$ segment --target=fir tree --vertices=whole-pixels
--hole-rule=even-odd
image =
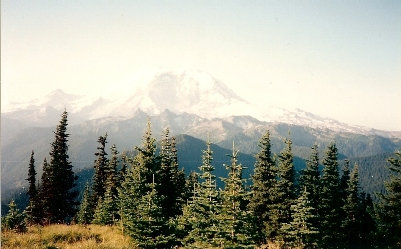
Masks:
[[[25,221],[25,213],[21,213],[17,207],[14,201],[15,200],[12,200],[9,205],[9,210],[7,214],[2,220],[2,226],[6,229],[12,230],[19,233],[25,233],[27,229]]]
[[[81,203],[80,208],[77,214],[77,220],[78,224],[90,224],[93,219],[93,211],[90,202],[90,188],[88,182],[85,187],[85,190],[82,199]]]
[[[318,206],[320,197],[319,195],[321,191],[320,180],[319,162],[318,147],[317,145],[313,145],[311,154],[306,161],[306,168],[302,172],[300,178],[301,185],[301,189],[305,189],[308,194],[308,198],[310,207],[311,207],[312,217],[310,221],[313,227],[319,228]]]
[[[355,165],[347,183],[347,188],[345,192],[346,196],[343,208],[343,211],[345,215],[342,225],[344,230],[345,238],[345,244],[352,248],[360,244],[360,231],[361,227],[360,226],[361,222],[360,218],[360,209],[359,188],[358,165]]]
[[[270,134],[268,130],[265,135],[261,139],[259,143],[260,152],[256,156],[256,160],[254,169],[254,173],[252,177],[253,181],[252,191],[252,195],[250,200],[249,207],[254,216],[254,222],[257,229],[255,233],[255,239],[257,243],[262,244],[265,242],[265,238],[272,238],[277,228],[273,228],[270,218],[270,213],[272,206],[272,196],[276,181],[276,166],[271,154]]]
[[[331,143],[328,147],[323,162],[324,167],[321,182],[322,189],[319,210],[319,215],[321,223],[321,247],[330,248],[341,248],[341,240],[338,239],[342,236],[341,231],[341,208],[340,183],[338,168],[338,152],[335,144]]]
[[[38,195],[38,191],[36,187],[36,172],[34,162],[35,164],[34,155],[34,151],[32,151],[28,170],[28,178],[25,180],[28,180],[29,184],[28,194],[29,198],[29,203],[25,210],[26,214],[26,220],[28,224],[28,225],[37,224],[41,223],[42,217],[43,219],[42,215],[40,203]]]
[[[207,149],[203,151],[202,164],[199,168],[201,172],[200,175],[200,183],[195,187],[194,194],[191,201],[184,207],[183,214],[180,218],[179,222],[181,230],[184,234],[184,237],[182,241],[184,247],[193,248],[214,248],[219,246],[220,242],[217,236],[218,230],[218,221],[217,219],[219,211],[219,202],[218,193],[216,189],[215,175],[213,174],[214,166],[212,165],[213,153],[210,147],[210,142],[207,142]]]
[[[152,183],[149,191],[141,198],[137,208],[137,213],[133,214],[136,218],[135,228],[132,234],[132,236],[138,244],[140,248],[148,249],[165,248],[172,248],[174,244],[174,239],[170,230],[168,220],[164,215],[160,204],[161,202],[160,195],[156,191],[155,183]]]
[[[397,151],[394,156],[388,159],[389,164],[388,167],[390,171],[390,178],[385,184],[386,189],[386,193],[379,195],[380,199],[376,209],[378,213],[378,225],[379,233],[381,237],[385,238],[385,242],[389,248],[399,248],[401,245],[401,177],[401,151]]]
[[[27,179],[29,184],[28,195],[30,199],[31,200],[35,198],[37,194],[36,183],[36,173],[35,166],[34,151],[31,152],[29,167],[28,168],[28,177]]]
[[[185,176],[183,172],[178,169],[178,165],[177,152],[176,148],[175,139],[171,139],[169,136],[169,129],[167,128],[163,133],[161,142],[160,161],[160,167],[158,172],[158,176],[160,180],[159,188],[157,191],[163,198],[162,204],[162,208],[164,215],[168,218],[175,217],[181,213],[181,209],[183,196],[182,197],[185,181]]]
[[[295,203],[296,193],[294,182],[295,182],[295,172],[293,163],[292,144],[291,140],[287,139],[284,141],[287,146],[279,155],[278,172],[278,178],[275,195],[273,196],[274,200],[274,204],[271,217],[273,224],[277,224],[281,227],[281,224],[286,224],[290,223],[292,219],[291,214],[291,206]],[[281,240],[287,241],[287,236],[285,233],[285,229],[280,229],[278,238]]]
[[[91,205],[93,210],[96,208],[98,200],[104,197],[106,186],[107,177],[106,173],[109,162],[107,158],[107,154],[105,148],[107,141],[107,132],[104,136],[99,136],[98,141],[99,145],[95,154],[96,158],[94,162],[94,169],[95,171],[93,176],[93,180],[91,200]]]
[[[296,248],[317,248],[316,237],[319,233],[318,229],[313,225],[312,221],[316,220],[316,213],[314,209],[311,205],[309,192],[308,194],[307,190],[305,186],[301,194],[297,199],[294,205],[291,206],[292,215],[293,219],[290,223],[283,224],[283,228],[286,232],[287,236],[290,237],[286,239],[289,241],[289,245]]]
[[[45,182],[42,182],[42,188],[43,192],[41,196],[43,203],[45,220],[51,223],[58,223],[69,222],[75,214],[77,202],[75,200],[78,194],[78,191],[74,190],[75,185],[75,181],[77,178],[72,170],[72,166],[69,161],[68,150],[68,146],[67,144],[69,135],[67,132],[67,112],[64,110],[59,124],[55,132],[55,139],[51,146],[50,159],[50,163],[44,168]]]
[[[105,196],[104,197],[99,199],[96,209],[95,209],[93,222],[94,224],[105,225],[111,225],[115,223],[116,221],[117,216],[118,212],[118,207],[115,196],[113,195],[111,185],[106,188]]]
[[[218,216],[220,224],[219,231],[219,235],[221,239],[221,246],[224,248],[254,248],[251,236],[255,229],[251,226],[253,225],[250,218],[250,212],[248,212],[243,204],[246,197],[246,193],[243,185],[245,180],[242,177],[243,168],[241,164],[238,164],[237,155],[239,151],[235,149],[233,141],[233,148],[231,158],[231,165],[227,165],[225,166],[228,171],[228,177],[223,179],[225,187],[221,194],[222,202],[221,207],[221,211]]]

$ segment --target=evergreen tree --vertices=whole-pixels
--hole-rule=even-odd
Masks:
[[[106,172],[108,167],[109,162],[107,158],[107,154],[105,148],[107,141],[107,133],[103,136],[99,136],[97,143],[101,144],[97,147],[97,151],[95,154],[96,158],[94,162],[94,169],[95,171],[93,177],[92,194],[90,199],[91,201],[91,205],[93,210],[96,208],[98,200],[103,198],[105,193],[106,187],[107,176]]]
[[[92,208],[90,202],[90,190],[88,182],[85,187],[85,189],[81,203],[80,208],[77,214],[77,220],[78,224],[90,224],[94,217]]]
[[[106,190],[105,195],[104,197],[99,199],[96,209],[95,209],[93,222],[94,224],[105,225],[111,225],[115,223],[116,221],[117,216],[118,212],[118,207],[115,196],[112,192],[112,190],[111,186],[108,186]]]
[[[254,222],[257,229],[255,233],[255,240],[260,244],[264,244],[266,238],[272,238],[277,230],[273,225],[270,219],[270,213],[272,206],[272,196],[276,182],[276,166],[271,154],[270,134],[268,130],[265,135],[261,139],[258,146],[259,146],[260,150],[256,156],[256,160],[254,170],[253,178],[252,194],[249,205],[249,209],[252,211],[254,218]]]
[[[291,212],[291,206],[295,203],[296,195],[295,184],[294,186],[295,178],[295,172],[293,163],[292,144],[291,140],[287,139],[284,141],[287,146],[279,155],[278,172],[278,179],[276,187],[275,186],[276,191],[274,196],[272,196],[274,200],[274,204],[272,210],[271,218],[274,224],[278,224],[280,228],[278,239],[282,240],[286,243],[288,237],[285,233],[285,229],[282,229],[282,224],[288,224],[292,221]]]
[[[162,197],[162,208],[164,215],[168,218],[175,217],[181,213],[181,209],[183,196],[182,197],[185,181],[185,176],[183,172],[178,169],[178,165],[177,152],[176,148],[175,139],[171,139],[169,136],[169,129],[167,128],[163,133],[161,141],[160,162],[160,167],[158,172],[158,176],[160,180],[159,188],[157,191]]]
[[[140,200],[138,204],[137,213],[133,214],[136,218],[135,228],[133,231],[132,236],[138,244],[140,248],[148,249],[165,248],[172,248],[174,244],[174,239],[170,230],[169,225],[168,219],[163,215],[163,211],[161,207],[161,195],[157,194],[156,190],[155,183],[152,183],[150,189]]]
[[[200,183],[195,188],[194,194],[191,201],[184,207],[183,214],[180,218],[179,222],[181,230],[185,236],[182,240],[184,247],[191,248],[215,248],[219,246],[220,242],[217,236],[218,230],[218,222],[217,218],[219,213],[219,202],[218,193],[216,189],[215,175],[213,174],[214,168],[212,164],[212,155],[213,153],[210,147],[210,142],[207,142],[207,149],[203,151],[202,164],[199,168],[201,172],[200,175]]]
[[[28,195],[30,199],[31,200],[35,198],[37,194],[36,183],[36,172],[35,168],[34,151],[31,152],[29,167],[28,168],[28,178],[25,180],[27,180],[29,184]]]
[[[331,143],[328,147],[323,162],[324,167],[321,182],[322,189],[319,209],[319,213],[321,224],[321,247],[328,248],[340,248],[342,247],[340,238],[342,238],[341,227],[341,207],[340,184],[338,168],[338,152],[335,144]]]
[[[310,202],[310,196],[305,187],[301,194],[297,199],[294,205],[291,206],[291,208],[293,219],[290,223],[283,224],[283,229],[286,231],[286,235],[290,237],[286,239],[289,241],[289,245],[296,248],[317,248],[316,237],[319,233],[318,229],[313,225],[312,221],[316,220],[316,213]]]
[[[36,172],[34,162],[35,164],[34,155],[34,151],[32,151],[28,170],[28,178],[25,180],[28,180],[29,184],[28,194],[29,198],[29,203],[25,210],[26,214],[26,220],[28,224],[28,225],[41,223],[42,217],[42,215],[40,203],[38,195],[38,191],[36,187]]]
[[[246,197],[246,193],[243,185],[245,180],[242,177],[243,168],[241,164],[238,164],[237,158],[238,150],[235,149],[233,141],[233,148],[231,158],[231,165],[224,165],[228,171],[228,177],[223,179],[225,187],[221,194],[222,202],[221,207],[221,211],[218,218],[220,223],[219,232],[219,236],[221,239],[221,246],[224,248],[254,248],[252,241],[251,235],[254,231],[252,220],[250,218],[250,212],[248,212],[243,204]]]
[[[186,203],[191,200],[194,195],[196,186],[199,184],[198,178],[198,174],[194,171],[191,171],[185,181],[185,186],[184,197],[185,203]]]
[[[359,185],[358,169],[358,165],[355,164],[352,172],[347,184],[347,188],[345,192],[346,196],[344,204],[343,209],[345,216],[342,225],[344,230],[345,238],[345,242],[349,247],[354,248],[361,243],[359,240],[361,236],[360,233],[361,226],[360,213]]]
[[[348,197],[348,190],[350,179],[350,173],[349,160],[345,159],[345,162],[342,170],[342,174],[340,180],[340,191],[341,199],[342,199],[344,203],[345,201]]]
[[[305,189],[308,195],[309,204],[311,208],[312,216],[310,220],[309,220],[314,228],[319,228],[318,206],[319,202],[321,189],[320,182],[319,160],[318,149],[318,145],[313,145],[311,154],[306,161],[306,168],[302,172],[300,178],[301,185],[301,189]]]
[[[78,194],[78,191],[74,190],[75,185],[75,181],[77,178],[72,170],[72,166],[69,161],[68,150],[68,146],[67,144],[69,135],[67,132],[67,118],[68,114],[64,110],[59,124],[56,129],[55,134],[55,139],[51,146],[50,159],[50,163],[44,168],[45,182],[42,182],[42,192],[41,196],[43,203],[45,220],[51,223],[58,223],[69,222],[75,214],[77,202],[75,200]]]
[[[389,248],[399,248],[401,245],[401,177],[401,151],[397,151],[394,156],[388,159],[389,164],[388,167],[390,171],[390,178],[385,184],[386,189],[386,193],[379,195],[380,199],[376,209],[378,213],[378,227],[381,238],[385,238],[385,242]]]
[[[26,232],[27,229],[25,221],[25,213],[20,213],[14,201],[15,200],[12,200],[9,205],[9,210],[7,214],[2,220],[2,226],[6,229],[10,230],[14,230],[16,232],[21,233]]]

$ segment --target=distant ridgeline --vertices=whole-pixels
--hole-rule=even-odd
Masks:
[[[40,181],[35,166],[35,151],[31,152],[25,171],[28,187],[14,194],[3,195],[2,205],[14,198],[7,207],[1,206],[9,212],[2,219],[2,228],[25,232],[27,226],[39,224],[70,223],[110,225],[120,226],[123,232],[131,237],[140,248],[253,248],[270,242],[280,247],[313,248],[373,248],[379,246],[393,247],[401,244],[401,202],[400,197],[401,175],[401,152],[368,154],[376,146],[393,148],[399,141],[375,136],[371,137],[348,134],[352,139],[343,134],[331,136],[335,141],[328,142],[329,135],[303,127],[279,124],[263,131],[261,126],[249,132],[226,134],[216,146],[209,141],[216,138],[219,134],[208,133],[206,142],[189,135],[171,136],[169,128],[163,128],[159,142],[153,137],[151,123],[148,118],[141,145],[120,153],[114,143],[108,151],[108,134],[99,135],[91,168],[83,167],[76,169],[69,156],[69,145],[70,135],[67,131],[67,114],[65,110],[54,134],[54,141],[50,144],[49,155],[43,160]],[[346,154],[340,153],[337,146],[354,157],[347,158]],[[252,143],[257,133],[261,135],[256,143]],[[354,140],[368,140],[368,145]],[[389,171],[384,167],[388,158]],[[240,153],[239,148],[243,148],[244,153]],[[374,191],[379,193],[372,198]],[[230,148],[227,140],[231,139]]]

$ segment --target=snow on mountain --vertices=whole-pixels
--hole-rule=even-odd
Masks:
[[[32,122],[43,127],[58,120],[61,111],[65,109],[73,114],[70,120],[72,124],[95,119],[120,120],[132,118],[139,109],[150,115],[156,115],[168,110],[177,114],[190,113],[206,119],[221,118],[227,118],[231,116],[239,116],[243,115],[250,116],[262,121],[273,122],[280,122],[322,129],[328,129],[336,131],[366,134],[379,134],[383,136],[390,136],[395,135],[387,132],[379,131],[357,126],[351,126],[329,118],[323,118],[314,114],[298,109],[292,110],[271,106],[258,106],[242,98],[223,83],[207,73],[194,70],[178,70],[174,71],[161,71],[149,74],[145,78],[137,79],[125,85],[123,89],[119,88],[117,94],[101,97],[82,96],[65,93],[61,90],[55,91],[44,97],[25,103],[15,104],[13,111],[3,114],[10,118]],[[241,125],[250,125],[245,123]]]

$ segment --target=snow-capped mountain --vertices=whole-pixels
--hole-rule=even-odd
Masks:
[[[76,124],[87,120],[100,119],[106,119],[122,120],[131,118],[139,110],[151,115],[156,115],[168,110],[178,114],[187,113],[195,114],[202,118],[210,119],[244,115],[251,116],[261,121],[272,122],[279,122],[329,130],[367,134],[379,134],[383,136],[392,136],[401,134],[373,130],[368,128],[348,125],[330,118],[326,118],[298,109],[292,110],[271,106],[260,106],[242,98],[226,85],[209,74],[194,70],[183,70],[179,71],[160,71],[153,74],[141,82],[130,82],[124,89],[120,89],[118,94],[94,98],[89,96],[83,96],[68,94],[59,89],[45,96],[26,103],[15,104],[13,110],[2,115],[9,118],[27,122],[39,126],[53,125],[59,118],[60,113],[65,109],[71,113],[70,124]]]

